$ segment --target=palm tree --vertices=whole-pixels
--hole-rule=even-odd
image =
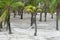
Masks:
[[[57,4],[56,11],[57,12],[56,17],[56,30],[60,30],[58,28],[58,21],[60,10],[60,0]]]
[[[19,15],[21,16],[21,19],[23,19],[23,10],[25,5],[21,7],[20,6],[17,8],[18,14]],[[24,2],[24,0],[18,0],[21,1],[23,4]]]
[[[38,21],[42,21],[42,14],[44,11],[45,15],[45,20],[46,22],[47,13],[49,9],[49,7],[51,0],[38,0],[38,2],[36,2],[41,4],[40,7],[42,11],[40,11],[40,20]]]
[[[47,14],[49,11],[49,7],[51,3],[52,0],[46,0],[42,1],[44,2],[44,8],[43,6],[44,10],[43,8],[45,15],[45,22],[46,20]]]
[[[28,13],[31,13],[31,26],[32,26],[34,22],[35,24],[35,31],[34,35],[36,36],[37,35],[37,31],[36,20],[36,8],[37,4],[36,1],[38,0],[32,0],[34,1],[30,0],[27,0],[25,3],[26,8],[25,6],[25,8]],[[34,16],[34,17],[33,18],[33,16]]]
[[[36,7],[32,5],[29,5],[24,8],[25,12],[31,13],[31,26],[32,26],[34,22],[35,25],[35,31],[34,36],[38,35],[37,34],[37,30],[36,19]]]
[[[18,7],[19,6],[23,6],[25,4],[21,5],[23,4],[20,2],[14,2],[11,0],[0,0],[1,3],[0,8],[1,8],[5,9],[3,11],[3,13],[0,18],[0,22],[5,21],[6,21],[8,25],[7,24],[9,31],[10,35],[12,32],[11,32],[10,19],[10,9],[12,9],[12,10]]]
[[[55,10],[56,12],[56,30],[58,30],[58,17],[60,10],[59,12],[60,8],[60,1],[58,0],[53,0],[51,5],[50,6],[50,10],[52,14]]]
[[[38,21],[42,21],[42,17],[43,9],[43,2],[41,1],[38,2],[38,7],[37,8],[39,9],[36,11],[40,13],[40,20]]]

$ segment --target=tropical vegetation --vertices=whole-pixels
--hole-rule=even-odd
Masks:
[[[56,11],[56,28],[58,31],[58,17],[60,10],[59,12],[60,8],[59,10],[59,5],[57,4],[60,4],[60,0],[32,0],[34,1],[30,0],[25,0],[27,1],[21,0],[0,0],[0,28],[2,28],[2,23],[7,24],[7,27],[9,30],[10,35],[12,32],[11,32],[10,19],[10,11],[12,10],[14,13],[14,18],[16,15],[16,11],[18,11],[18,14],[21,14],[21,20],[23,17],[23,11],[27,12],[28,13],[34,13],[32,14],[36,13],[36,15],[38,11],[40,14],[40,21],[42,21],[42,13],[45,13],[45,22],[47,18],[47,13],[50,13],[52,16],[53,19],[53,15]],[[36,29],[38,28],[34,28]],[[57,10],[58,10],[58,11],[57,12]],[[35,30],[35,31],[36,31],[37,30]]]

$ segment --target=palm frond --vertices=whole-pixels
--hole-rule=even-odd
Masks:
[[[15,2],[11,4],[11,8],[14,9],[16,9],[18,7],[24,7],[24,3],[20,2]]]
[[[4,21],[7,15],[7,11],[6,9],[0,17],[0,22]]]
[[[36,7],[31,5],[26,6],[24,9],[26,12],[35,12],[36,11]]]
[[[52,0],[52,2],[50,6],[50,12],[53,13],[54,13],[56,7],[58,2],[58,0]]]

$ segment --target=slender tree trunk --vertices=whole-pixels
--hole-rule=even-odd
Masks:
[[[23,8],[18,7],[18,15],[22,16],[21,17],[22,20],[23,18]]]
[[[36,18],[36,14],[36,12],[34,16],[35,16],[34,18],[35,22],[35,31],[34,36],[37,36],[37,29]]]
[[[59,14],[57,12],[56,17],[56,30],[60,30],[58,28],[58,16]]]
[[[34,36],[37,36],[37,29],[36,18],[36,13],[31,13],[31,26],[32,26],[34,22],[35,26],[36,27],[31,27],[36,29],[35,30]]]
[[[40,20],[38,21],[42,21],[42,11],[40,14]]]
[[[23,11],[21,14],[21,19],[23,19]]]
[[[51,14],[51,19],[53,19],[53,14]]]
[[[9,12],[8,16],[7,25],[8,23],[9,34],[12,34],[11,30],[10,21],[10,6],[8,6],[8,14]]]
[[[31,13],[31,27],[33,24],[33,13]]]
[[[12,34],[11,30],[10,21],[10,17],[8,20],[8,24],[9,34]]]
[[[45,12],[45,21],[46,23],[47,13],[47,12]]]

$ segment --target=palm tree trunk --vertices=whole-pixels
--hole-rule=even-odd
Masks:
[[[46,23],[47,12],[45,12],[45,21]]]
[[[42,11],[40,14],[40,20],[38,21],[42,21]]]
[[[60,30],[58,28],[58,16],[59,14],[57,12],[56,17],[56,30]]]
[[[33,13],[31,13],[31,27],[33,24]]]
[[[36,18],[36,14],[36,12],[34,16],[35,16],[34,18],[35,22],[35,31],[34,36],[37,36],[37,29]]]
[[[21,19],[23,19],[23,11],[21,14]]]
[[[9,12],[8,16],[7,25],[8,23],[9,34],[12,34],[11,30],[10,21],[10,6],[8,6],[8,14]]]
[[[18,10],[18,16],[19,14],[22,20],[23,18],[23,8],[18,7],[17,12]]]
[[[52,20],[53,18],[53,13],[51,16]]]
[[[10,22],[10,18],[8,18],[8,24],[9,34],[12,34],[11,29]]]
[[[36,29],[35,30],[34,36],[37,36],[37,29],[36,18],[36,13],[31,13],[31,26],[32,26],[34,22],[35,26],[36,27],[31,27]]]

